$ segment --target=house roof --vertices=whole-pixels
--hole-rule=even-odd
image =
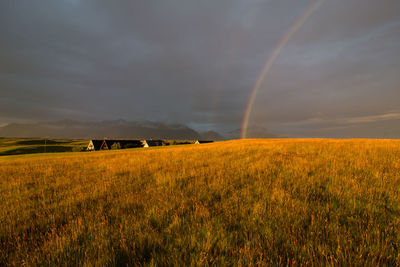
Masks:
[[[111,149],[111,146],[115,144],[115,143],[119,143],[121,147],[122,148],[126,148],[143,147],[141,140],[113,139],[106,139],[102,140],[91,140],[94,146],[95,150],[99,150],[104,148],[104,146],[102,147],[104,141],[108,149]]]
[[[118,143],[120,144],[121,148],[128,148],[139,147],[143,147],[143,146],[140,140],[106,140],[107,146],[110,148],[113,144]]]
[[[103,142],[103,140],[90,140],[92,143],[94,147],[94,150],[100,150],[100,148]]]
[[[146,144],[146,142],[148,146],[162,146],[164,144],[163,140],[143,140],[143,144]]]
[[[196,142],[201,144],[202,143],[211,143],[215,141],[210,140],[197,140]]]

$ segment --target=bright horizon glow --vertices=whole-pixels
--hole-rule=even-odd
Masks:
[[[268,59],[261,72],[252,90],[246,109],[242,124],[242,128],[241,137],[242,139],[246,138],[248,125],[255,98],[263,81],[265,76],[269,71],[272,65],[279,54],[284,45],[289,41],[292,36],[305,22],[318,8],[325,0],[317,0],[308,8],[290,28],[286,34],[280,41],[274,50],[272,54]]]

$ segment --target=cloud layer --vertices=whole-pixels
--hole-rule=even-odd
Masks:
[[[213,129],[227,131],[240,127],[251,91],[263,66],[285,33],[314,1],[308,0],[190,1],[82,1],[76,0],[32,2],[34,1],[1,1],[0,6],[0,122],[64,119],[98,120],[107,119],[148,120],[185,123],[200,130]],[[334,0],[325,2],[299,29],[284,47],[264,80],[256,99],[250,123],[268,128],[276,132],[297,135],[318,136],[331,127],[343,127],[334,136],[347,136],[346,130],[357,136],[356,125],[362,124],[362,131],[374,134],[377,120],[394,136],[400,137],[397,113],[400,109],[400,13],[400,2],[396,0]],[[319,123],[309,123],[317,118]]]

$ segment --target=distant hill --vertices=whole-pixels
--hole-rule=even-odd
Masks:
[[[132,138],[143,139],[150,138],[173,139],[205,139],[220,140],[224,138],[216,132],[211,131],[201,134],[185,125],[179,124],[167,124],[159,122],[143,121],[108,120],[109,121],[85,122],[70,120],[63,120],[52,122],[42,122],[30,124],[21,124],[13,123],[0,127],[0,137],[17,137],[21,138],[26,137],[70,138]]]

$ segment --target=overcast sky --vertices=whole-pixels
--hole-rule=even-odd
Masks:
[[[115,119],[160,121],[184,123],[198,130],[214,129],[222,132],[240,128],[252,89],[265,63],[290,28],[315,1],[311,0],[162,0],[158,1],[60,0],[2,0],[0,4],[0,125],[11,122],[31,122],[62,119],[95,120]],[[264,127],[272,132],[289,136],[354,137],[400,137],[400,0],[326,0],[295,33],[283,48],[265,77],[256,98],[250,118],[250,124]]]

